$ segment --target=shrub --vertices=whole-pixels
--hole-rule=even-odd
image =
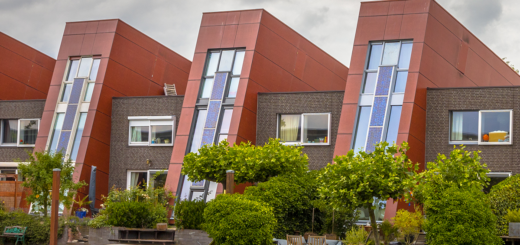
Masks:
[[[276,220],[271,208],[260,202],[250,200],[239,194],[230,195],[228,194],[217,195],[215,200],[209,201],[204,212],[204,216],[205,222],[204,226],[205,230],[213,240],[216,245],[248,245],[252,244],[259,245],[268,245],[272,244],[273,233],[276,225]]]
[[[487,198],[480,188],[475,187],[462,189],[456,186],[453,186],[428,198],[424,205],[427,212],[427,218],[425,222],[424,227],[427,233],[428,245],[440,245],[448,244],[452,245],[465,244],[486,245],[495,244],[502,244],[501,239],[496,234],[496,218],[493,213]]]
[[[508,213],[504,216],[505,220],[506,220],[510,223],[516,222],[520,222],[520,209],[518,210],[508,210]]]
[[[398,235],[398,228],[392,225],[388,220],[384,220],[380,225],[380,229],[382,234],[383,234],[383,240],[385,245],[388,245],[390,241],[391,240],[396,236]]]
[[[35,216],[27,214],[21,211],[10,212],[8,213],[0,209],[0,230],[3,231],[6,226],[18,226],[27,227],[26,234],[26,244],[48,244],[50,241],[50,218],[47,217]],[[63,229],[64,225],[63,222],[59,222],[58,236],[61,237],[63,233]]]
[[[507,235],[508,231],[509,223],[504,217],[507,213],[508,210],[515,210],[520,209],[520,175],[515,175],[507,179],[492,187],[490,192],[488,195],[491,205],[493,212],[497,217],[497,228],[500,235]]]
[[[354,226],[347,232],[346,233],[346,237],[344,243],[348,245],[360,245],[364,244],[366,239],[367,239],[368,234],[364,228],[365,227],[360,226],[358,227]]]
[[[420,232],[420,228],[424,220],[422,214],[418,209],[416,212],[409,212],[406,210],[398,210],[397,215],[393,218],[395,227],[399,229],[400,233],[403,237],[406,244],[411,244],[413,240],[413,236],[415,236]]]
[[[163,188],[149,188],[143,189],[134,187],[128,190],[112,189],[104,201],[105,209],[102,209],[99,215],[94,218],[89,224],[92,227],[98,228],[104,226],[117,226],[131,228],[154,228],[157,223],[164,223],[168,221],[168,209],[170,208],[168,202],[171,197]]]
[[[179,229],[202,229],[202,225],[204,222],[203,212],[207,205],[204,200],[198,199],[193,201],[185,200],[176,203],[174,211],[175,217],[175,226]]]

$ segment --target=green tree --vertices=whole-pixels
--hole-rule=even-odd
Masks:
[[[413,196],[409,198],[419,203],[425,203],[426,199],[435,198],[436,194],[448,189],[454,185],[463,189],[474,187],[481,190],[488,185],[490,179],[486,176],[489,171],[486,164],[480,164],[481,157],[478,152],[469,152],[465,150],[465,145],[458,148],[454,145],[454,149],[447,158],[444,154],[439,154],[434,162],[427,162],[427,170],[420,173],[415,176],[417,185],[414,187]]]
[[[46,217],[48,213],[48,208],[51,204],[51,196],[53,177],[53,169],[61,169],[60,178],[60,187],[59,191],[60,195],[60,202],[69,208],[73,202],[73,196],[78,189],[86,185],[86,183],[82,181],[76,183],[73,179],[74,166],[70,160],[64,161],[62,152],[52,153],[44,151],[42,152],[27,153],[29,157],[26,161],[16,160],[19,163],[18,168],[22,177],[24,178],[23,186],[31,189],[31,194],[27,197],[27,201],[44,208],[43,209],[43,215]]]
[[[424,225],[427,235],[428,244],[435,245],[442,245],[446,244],[455,245],[462,245],[469,244],[482,245],[503,244],[502,240],[496,235],[496,218],[491,209],[488,198],[486,197],[481,188],[473,186],[469,186],[465,188],[461,188],[454,185],[452,185],[441,192],[436,192],[425,201],[424,206],[427,218]]]
[[[270,178],[280,174],[301,173],[308,171],[308,157],[300,151],[304,148],[300,146],[290,146],[282,144],[278,139],[269,139],[269,142],[262,146],[256,146],[243,142],[239,145],[235,144],[232,148],[227,141],[222,141],[218,144],[206,145],[201,147],[197,153],[190,153],[185,156],[183,165],[182,174],[187,175],[190,181],[195,182],[205,180],[221,183],[226,188],[226,170],[235,170],[235,183],[260,182],[266,181]]]
[[[345,205],[353,209],[360,208],[368,208],[372,228],[377,230],[377,225],[374,212],[375,207],[373,204],[375,198],[385,200],[390,198],[397,199],[401,197],[412,184],[413,178],[410,170],[418,168],[411,163],[406,154],[409,145],[405,142],[399,147],[395,145],[389,146],[387,142],[382,142],[377,144],[374,151],[369,153],[363,152],[356,154],[351,149],[346,156],[337,156],[334,160],[335,164],[328,164],[318,178],[319,183],[318,194],[332,206],[336,208],[341,208]],[[379,244],[379,237],[375,236],[376,244]]]
[[[490,192],[488,196],[490,201],[492,210],[497,217],[497,228],[500,235],[508,235],[509,222],[503,217],[507,214],[508,210],[515,210],[520,209],[520,174],[507,178],[507,179],[492,187]]]

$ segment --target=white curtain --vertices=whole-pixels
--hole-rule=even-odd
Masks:
[[[139,178],[139,174],[140,173],[135,172],[131,173],[131,179],[130,183],[131,187],[136,187],[138,184]]]
[[[298,141],[298,130],[300,126],[301,115],[283,115],[281,116],[280,125],[280,137],[282,141],[291,142]]]
[[[132,127],[132,136],[131,141],[134,142],[140,142],[142,141],[141,134],[141,127]]]
[[[454,140],[462,140],[463,138],[463,113],[460,113],[454,112],[452,116],[452,122],[451,139]]]

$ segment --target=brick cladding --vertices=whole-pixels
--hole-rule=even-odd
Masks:
[[[112,125],[110,147],[110,162],[109,187],[126,188],[127,174],[127,170],[167,169],[169,165],[172,152],[173,146],[128,146],[129,132],[128,116],[168,116],[172,115],[176,116],[176,132],[181,112],[184,96],[155,96],[151,97],[126,97],[114,98],[112,105]],[[151,160],[150,167],[146,163],[147,159]]]
[[[481,151],[482,162],[487,164],[490,170],[495,172],[510,171],[514,174],[520,173],[520,99],[520,87],[505,87],[503,88],[466,88],[444,89],[428,89],[427,94],[426,146],[426,162],[431,162],[435,160],[438,153],[448,155],[455,145],[449,144],[450,116],[450,111],[455,110],[480,110],[509,109],[513,110],[513,145],[467,145],[466,149],[470,151]]]
[[[325,167],[328,163],[332,162],[341,113],[344,91],[332,91],[328,92],[311,92],[289,93],[259,93],[258,98],[257,127],[257,145],[265,144],[271,138],[277,137],[277,119],[279,114],[304,113],[331,113],[331,144],[327,146],[305,146],[303,152],[309,157],[309,168],[314,170]]]
[[[41,118],[43,113],[45,104],[45,100],[28,100],[8,101],[4,101],[0,100],[0,119],[21,119],[25,118],[30,119],[37,118]],[[0,162],[12,162],[16,159],[24,160],[28,158],[26,151],[32,152],[34,148],[32,147],[0,147]]]

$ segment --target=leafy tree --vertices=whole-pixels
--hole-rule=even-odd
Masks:
[[[377,225],[374,212],[375,207],[373,204],[375,198],[385,200],[390,198],[397,199],[401,197],[411,185],[413,180],[410,170],[418,168],[408,159],[405,153],[408,148],[408,144],[404,143],[399,147],[395,145],[389,146],[387,142],[382,142],[377,144],[374,151],[369,153],[361,152],[355,155],[353,150],[349,151],[346,156],[337,156],[334,160],[336,164],[328,164],[318,178],[319,184],[318,193],[323,198],[331,205],[336,208],[343,208],[344,205],[353,209],[360,208],[368,208],[372,227],[377,230]],[[376,244],[379,244],[379,237],[375,236]]]
[[[427,218],[424,225],[427,235],[428,244],[435,245],[442,245],[446,244],[459,245],[471,244],[482,245],[503,244],[501,239],[496,234],[496,218],[491,209],[489,202],[481,188],[473,186],[469,186],[465,188],[459,188],[455,184],[440,192],[436,192],[425,201],[424,206],[427,211]]]
[[[43,215],[46,217],[48,213],[48,208],[51,204],[51,194],[53,178],[53,168],[61,169],[60,178],[60,187],[59,191],[60,195],[60,202],[69,208],[72,204],[75,191],[87,184],[82,181],[76,183],[73,179],[74,166],[70,160],[63,161],[64,156],[61,152],[53,153],[45,151],[41,152],[28,153],[29,158],[24,163],[20,159],[16,160],[19,163],[18,168],[22,177],[24,178],[23,186],[31,189],[31,194],[27,197],[27,201],[32,203],[35,205],[43,206]]]
[[[501,59],[506,63],[506,64],[510,66],[512,70],[513,70],[517,73],[520,73],[520,70],[516,69],[514,65],[515,64],[513,64],[509,61],[507,61],[507,57],[505,57]]]
[[[301,173],[308,171],[308,157],[300,151],[304,147],[283,145],[278,139],[269,139],[269,142],[262,146],[256,146],[243,142],[239,145],[234,144],[232,148],[227,141],[222,141],[218,144],[206,145],[201,147],[197,153],[190,153],[185,156],[183,165],[182,174],[187,175],[190,181],[195,182],[205,180],[221,183],[226,188],[226,170],[235,170],[235,183],[239,184],[249,182],[262,182],[266,181],[270,178],[280,174]]]
[[[520,209],[520,174],[507,178],[507,179],[492,187],[490,192],[488,196],[490,201],[493,212],[497,217],[497,228],[500,235],[508,235],[509,222],[503,217],[507,214],[508,210],[513,210]]]
[[[248,245],[252,244],[263,245],[268,245],[273,243],[272,239],[276,221],[271,208],[260,202],[250,200],[239,194],[224,194],[218,196],[213,200],[208,203],[204,211],[204,221],[205,219],[204,229],[213,240],[214,244],[219,245]]]
[[[449,188],[454,185],[462,189],[473,188],[482,189],[488,185],[489,181],[487,165],[480,163],[481,158],[478,152],[469,152],[465,150],[465,145],[458,148],[454,145],[454,150],[450,153],[449,158],[443,154],[439,154],[434,162],[427,163],[427,170],[416,175],[416,181],[417,185],[414,188],[412,199],[419,203],[423,203],[428,199],[435,198],[436,194]]]

